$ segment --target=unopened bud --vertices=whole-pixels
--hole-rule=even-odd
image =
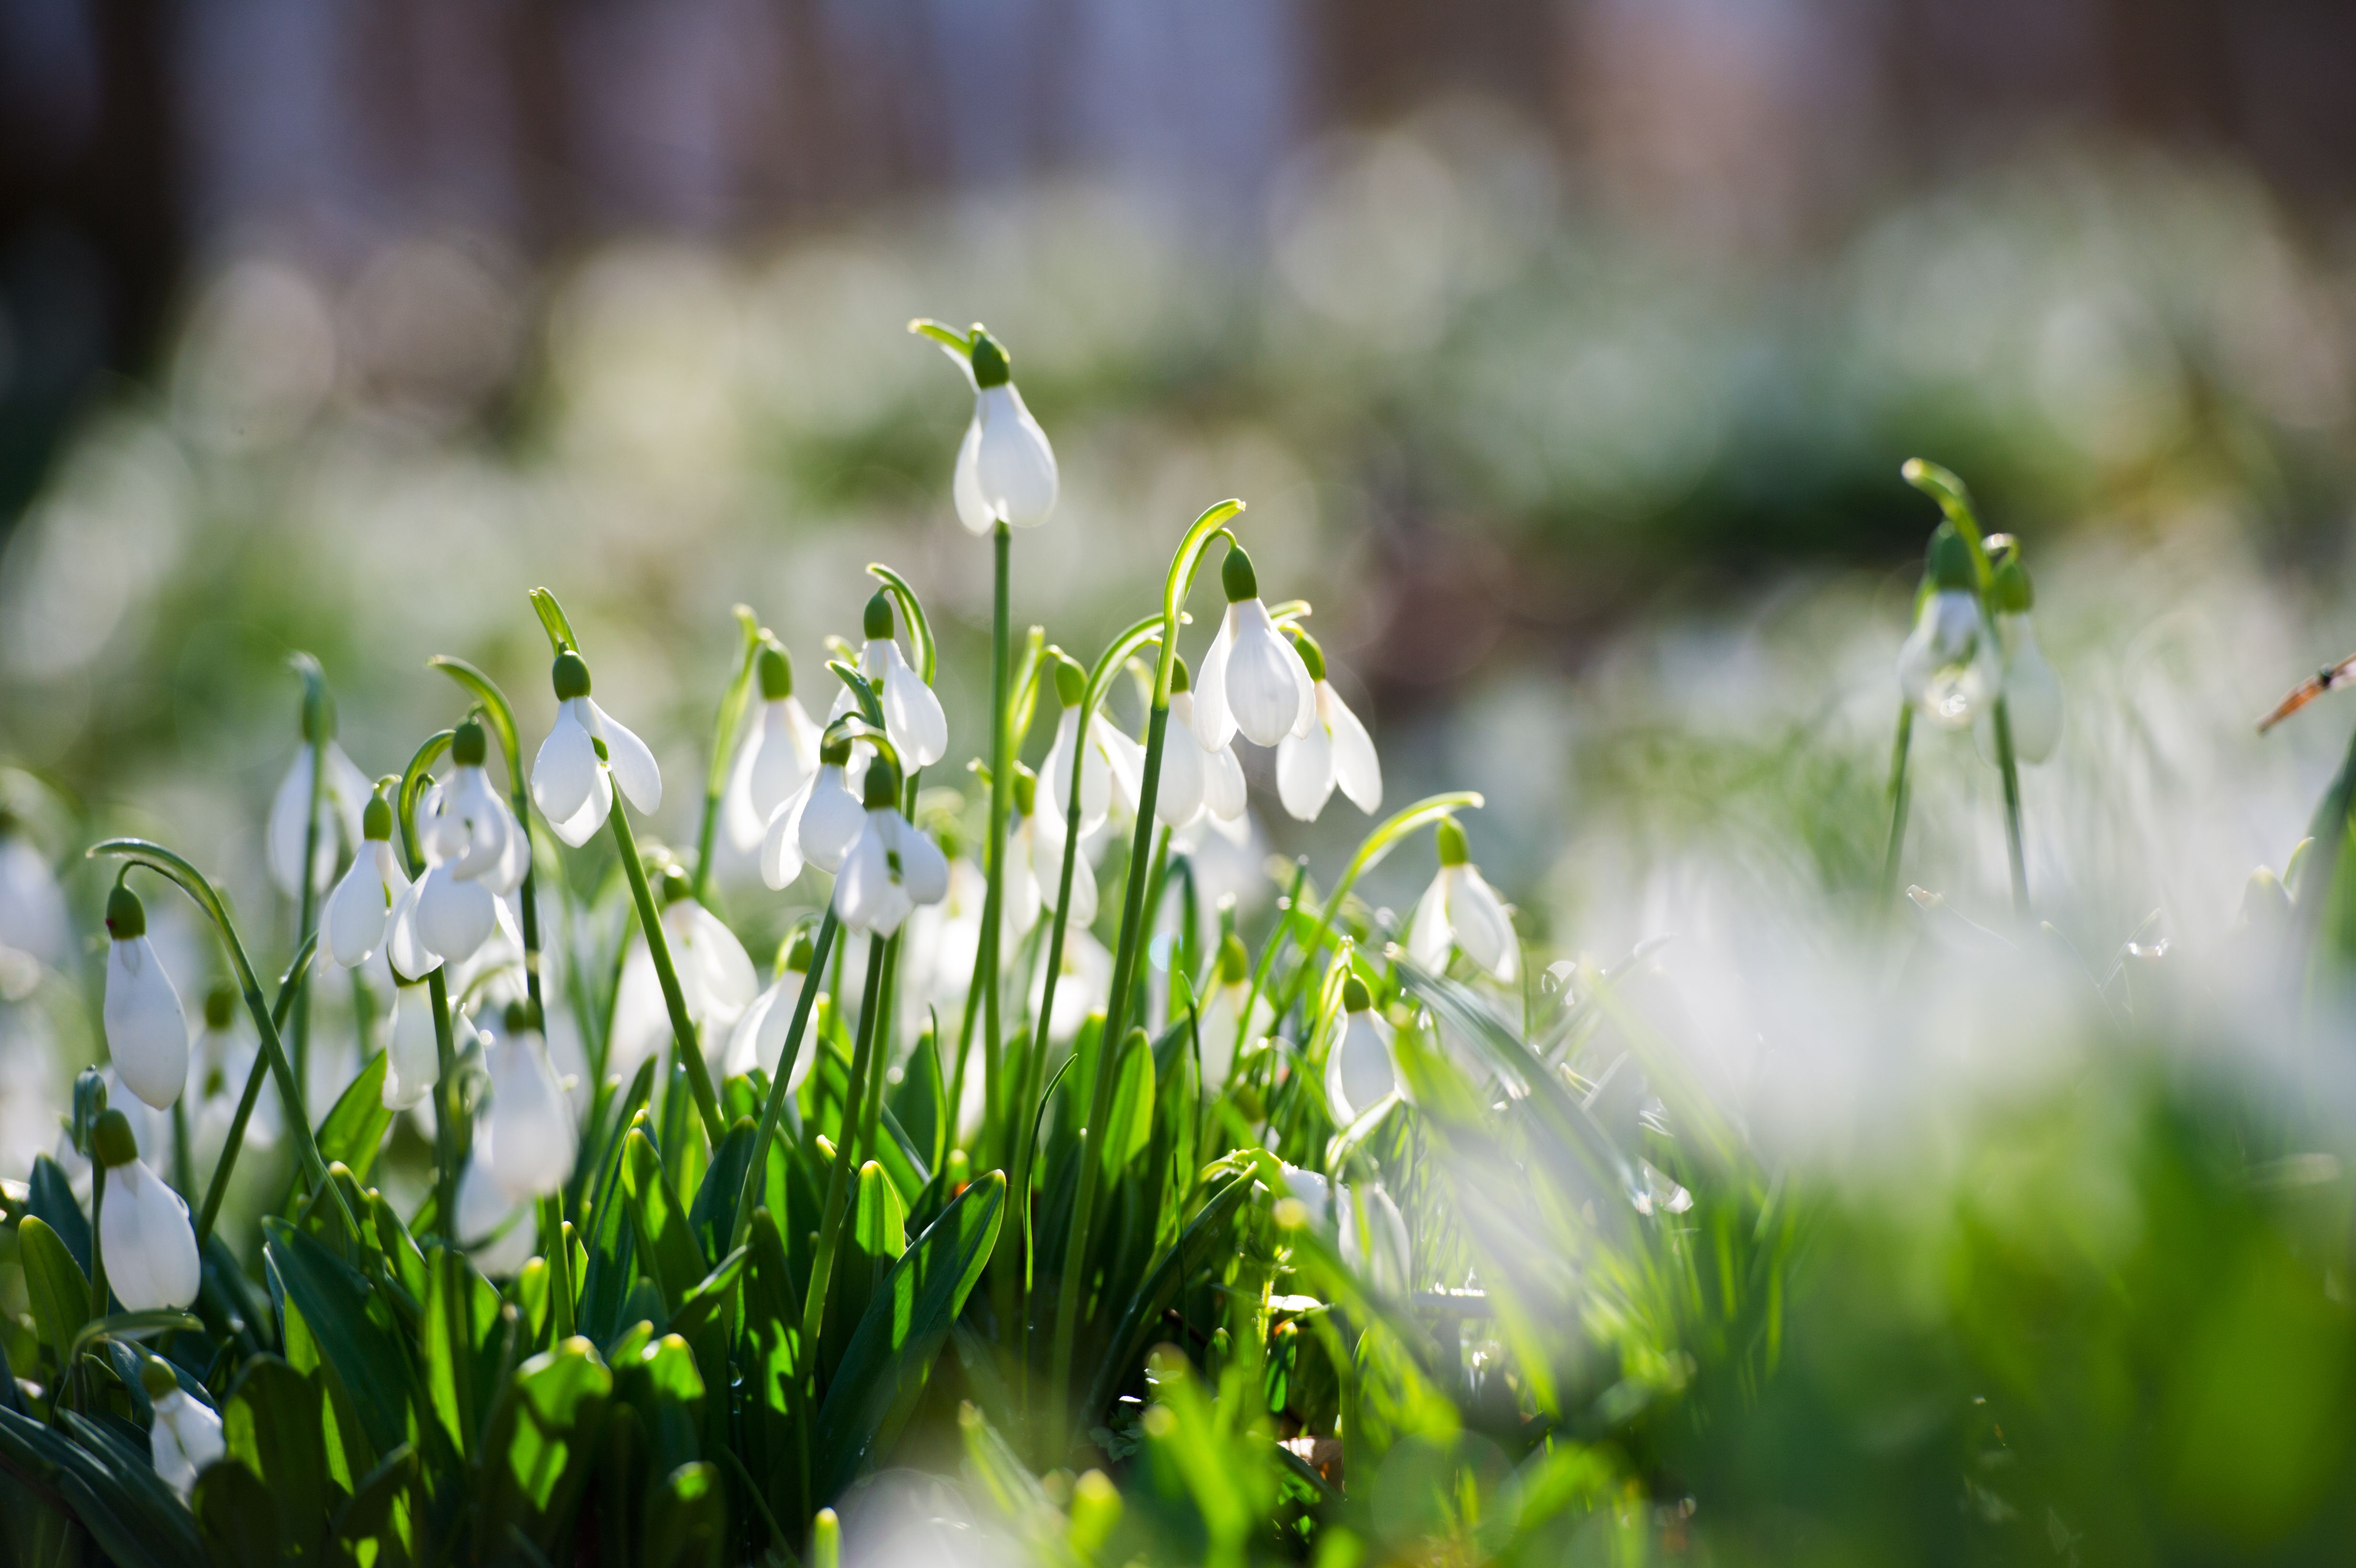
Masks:
[[[134,1163],[140,1157],[135,1136],[127,1116],[119,1109],[109,1109],[97,1118],[91,1135],[92,1152],[102,1166],[112,1168]]]
[[[143,902],[126,885],[118,882],[109,895],[104,919],[111,936],[117,941],[134,940],[145,934],[146,925]]]
[[[756,668],[762,698],[767,701],[780,700],[793,694],[793,672],[789,656],[781,645],[772,640],[760,649],[756,661]]]
[[[389,842],[392,835],[393,815],[391,804],[385,790],[380,787],[369,799],[363,809],[363,832],[365,840]]]
[[[1218,981],[1220,985],[1230,987],[1243,984],[1248,976],[1250,966],[1248,954],[1238,935],[1230,930],[1224,937],[1220,946],[1218,963]]]
[[[589,696],[592,688],[590,674],[587,665],[578,653],[569,648],[557,656],[552,664],[552,680],[554,694],[559,702]]]

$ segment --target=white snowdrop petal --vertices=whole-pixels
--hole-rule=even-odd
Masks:
[[[1458,946],[1474,962],[1502,982],[1512,983],[1517,973],[1518,944],[1503,901],[1472,865],[1467,864],[1453,868],[1447,896],[1448,916]]]
[[[952,498],[960,523],[974,536],[987,536],[991,532],[997,517],[983,494],[980,481],[979,461],[983,432],[979,404],[961,442],[953,472]]]
[[[348,969],[358,965],[382,942],[389,911],[386,884],[373,855],[367,853],[357,856],[327,901],[324,922],[329,954],[337,964]]]
[[[563,823],[576,816],[590,800],[602,771],[582,708],[586,699],[575,698],[562,702],[555,723],[535,756],[530,777],[530,792],[535,804],[552,823]]]
[[[463,963],[473,956],[497,928],[498,899],[483,882],[463,879],[450,863],[431,868],[421,880],[414,917],[417,940],[424,949],[452,963]]]
[[[1220,746],[1205,753],[1205,800],[1206,810],[1215,823],[1243,823],[1248,806],[1248,794],[1243,771],[1230,746]]]
[[[822,767],[800,817],[799,829],[801,850],[808,860],[830,873],[840,872],[865,822],[865,808],[851,792],[841,768]]]
[[[405,1109],[423,1099],[439,1079],[438,1039],[429,988],[423,985],[407,985],[397,988],[388,1033],[387,1069],[381,1093],[383,1106],[395,1111]]]
[[[125,1086],[141,1100],[158,1109],[169,1108],[185,1090],[188,1069],[189,1030],[179,996],[146,936],[110,944],[102,1017],[109,1051]]]
[[[1408,950],[1410,957],[1418,965],[1436,973],[1444,965],[1454,939],[1448,914],[1448,891],[1452,868],[1443,866],[1419,901],[1409,923]]]
[[[976,418],[980,432],[976,464],[976,486],[986,506],[1015,527],[1032,527],[1044,521],[1055,507],[1060,479],[1050,443],[1012,383],[981,389],[978,394]]]
[[[153,1403],[153,1422],[150,1434],[151,1460],[158,1477],[186,1502],[190,1496],[197,1479],[205,1468],[222,1458],[226,1452],[221,1416],[177,1387]]]
[[[760,992],[757,972],[741,943],[727,925],[701,904],[688,901],[691,912],[689,944],[695,955],[708,1009],[714,1018],[724,1015],[732,1023]]]
[[[266,861],[273,882],[291,898],[300,893],[308,816],[312,799],[313,752],[307,745],[300,749],[273,799],[265,832]]]
[[[1399,1088],[1392,1058],[1389,1028],[1370,1010],[1347,1014],[1344,1029],[1328,1058],[1325,1084],[1331,1112],[1337,1127],[1346,1127]]]
[[[491,1100],[487,1118],[489,1131],[479,1157],[487,1176],[518,1204],[558,1190],[570,1174],[575,1149],[570,1110],[536,1033],[505,1037],[493,1047],[488,1069]]]
[[[1236,723],[1227,700],[1227,672],[1237,622],[1237,606],[1230,604],[1221,617],[1220,625],[1193,681],[1192,724],[1198,739],[1207,750],[1226,747],[1236,732]]]
[[[815,776],[792,794],[770,818],[762,837],[758,864],[764,882],[773,890],[781,891],[798,877],[805,861],[800,838],[801,817],[816,780]]]
[[[947,896],[949,884],[949,867],[944,853],[929,835],[898,818],[896,834],[901,862],[901,882],[915,904],[937,904]]]
[[[1127,813],[1133,816],[1141,798],[1144,764],[1144,748],[1140,742],[1119,729],[1099,712],[1092,720],[1091,735],[1095,750],[1102,756],[1112,789]],[[1165,739],[1164,760],[1170,751]]]
[[[406,979],[419,979],[441,965],[443,958],[423,941],[417,930],[417,911],[425,879],[408,885],[392,903],[388,921],[385,952],[391,967]]]
[[[195,1301],[200,1284],[200,1268],[187,1203],[138,1159],[105,1171],[106,1190],[100,1219],[101,1242],[108,1261],[109,1284],[128,1310],[142,1311],[183,1307]]]
[[[1343,792],[1363,811],[1370,815],[1380,807],[1383,791],[1378,754],[1365,727],[1329,684],[1321,684],[1319,695],[1322,717],[1332,740],[1334,777]]]
[[[1182,722],[1174,698],[1170,727],[1165,738],[1161,772],[1156,789],[1155,816],[1172,827],[1183,827],[1194,822],[1204,809],[1205,774],[1207,754],[1187,723]]]
[[[1332,738],[1323,726],[1314,726],[1308,735],[1286,735],[1278,743],[1276,765],[1280,798],[1288,813],[1300,821],[1313,821],[1322,811],[1335,784]]]
[[[599,737],[605,741],[607,752],[607,768],[623,795],[643,815],[653,815],[659,807],[662,790],[660,773],[652,752],[636,733],[611,717],[590,699],[583,699],[594,718]]]
[[[1027,935],[1038,920],[1043,906],[1039,871],[1033,863],[1035,838],[1027,817],[1011,831],[1003,887],[1004,916],[1016,936]]]
[[[1231,606],[1236,630],[1227,662],[1224,690],[1237,730],[1256,744],[1271,747],[1300,727],[1306,674],[1298,655],[1273,624],[1260,602],[1253,600]]]

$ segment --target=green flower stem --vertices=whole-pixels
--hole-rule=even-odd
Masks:
[[[724,695],[716,717],[699,828],[697,856],[692,880],[693,894],[700,903],[708,901],[719,817],[734,745],[748,702],[761,644],[759,623],[749,606],[741,603],[734,607],[742,633],[743,648],[738,669]]]
[[[526,837],[526,865],[519,893],[528,993],[536,1008],[543,1008],[532,817],[527,781],[520,761],[519,731],[511,707],[498,686],[471,663],[451,656],[437,656],[427,661],[477,695],[498,741],[509,780],[511,808]]]
[[[229,952],[245,1002],[257,1028],[271,1072],[278,1084],[298,1157],[312,1189],[326,1189],[350,1236],[359,1235],[358,1225],[338,1187],[329,1179],[271,1009],[262,996],[259,981],[225,908],[209,881],[186,859],[164,847],[139,838],[117,838],[102,841],[86,852],[90,857],[116,856],[134,860],[169,878],[199,906],[214,924]]]
[[[608,817],[674,1032],[674,1050],[686,1066],[691,1088],[711,1147],[716,1150],[725,1137],[726,1126],[669,948],[666,933],[656,908],[628,821],[625,804],[617,788]]]
[[[821,1328],[833,1265],[845,1217],[862,1111],[861,1103],[875,1039],[877,1016],[887,955],[895,944],[871,936],[858,1036],[846,1082],[844,1106],[837,1128],[837,1149],[804,1305],[800,1345],[814,1377],[817,1362],[814,1351]]]
[[[324,674],[316,658],[305,652],[294,655],[294,666],[305,687],[305,710],[311,734],[308,741],[313,764],[305,834],[304,856],[299,880],[297,921],[294,941],[299,944],[315,934],[316,910],[316,864],[327,743]],[[292,1059],[297,1088],[307,1091],[311,1008],[308,984],[299,986],[292,1022]]]
[[[172,1165],[172,1185],[186,1200],[193,1191],[193,1156],[189,1147],[189,1125],[186,1106],[186,1093],[173,1102],[172,1115],[174,1145]]]
[[[90,1316],[94,1322],[109,1316],[109,1291],[102,1246],[102,1212],[107,1182],[105,1167],[93,1140],[90,1152],[92,1174],[90,1232],[90,1249],[91,1266],[90,1280]]]
[[[993,535],[992,719],[985,900],[975,979],[981,990],[985,1104],[980,1147],[986,1156],[1001,1147],[997,1135],[1005,1100],[1000,951],[1003,916],[1004,865],[1012,795],[1011,643],[1009,598],[1011,528],[1003,517],[995,524]],[[962,1098],[953,1098],[949,1106],[952,1143]],[[962,1096],[965,1051],[961,1049],[955,1094]]]
[[[1911,738],[1914,714],[1913,704],[1901,699],[1892,748],[1888,790],[1890,819],[1876,910],[1887,913],[1895,900],[1911,799],[1910,784]]]
[[[767,1153],[776,1136],[789,1093],[787,1086],[820,986],[819,980],[841,930],[830,899],[814,940],[811,961],[798,995],[794,1015],[771,1081],[756,1136],[753,1159],[749,1162],[736,1204],[730,1251],[744,1244],[749,1236],[755,1199],[765,1177]]]
[[[267,1054],[257,1051],[200,1210],[195,1233],[200,1258],[211,1233],[269,1068]],[[280,983],[272,1011],[273,1020],[283,1024],[300,988],[299,983],[316,949],[316,931],[305,941]]]
[[[2009,868],[2016,915],[2024,922],[2030,917],[2031,911],[2026,874],[2019,776],[2006,701],[1999,692],[1993,707],[1993,727],[2003,792]]]
[[[475,1408],[471,1389],[473,1349],[467,1313],[467,1266],[460,1235],[457,1135],[463,1115],[445,965],[440,965],[428,976],[429,995],[434,1012],[439,1074],[435,1087],[434,1136],[437,1223],[444,1238],[445,1331],[453,1349],[452,1368],[458,1411],[470,1413]],[[472,1448],[470,1422],[463,1417],[456,1424],[461,1457]]]

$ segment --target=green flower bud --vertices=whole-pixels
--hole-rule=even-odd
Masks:
[[[789,656],[780,645],[771,640],[760,649],[756,661],[756,669],[763,700],[772,701],[780,700],[793,694],[793,673]]]
[[[118,882],[109,895],[104,920],[112,937],[118,941],[134,940],[145,934],[146,925],[143,902],[126,885]]]
[[[1345,1012],[1355,1013],[1369,1010],[1373,1005],[1370,993],[1362,980],[1354,974],[1345,977],[1343,988],[1343,1005]]]
[[[969,359],[977,388],[984,389],[1007,384],[1011,379],[1010,357],[1001,344],[990,335],[981,324],[976,322],[971,330],[971,345]]]
[[[230,1026],[238,1000],[238,993],[225,984],[214,987],[207,995],[204,1005],[205,1028],[214,1032],[223,1031]]]
[[[1230,987],[1243,984],[1248,978],[1250,966],[1248,955],[1238,935],[1230,930],[1223,938],[1219,951],[1217,978],[1221,986]]]
[[[675,864],[664,866],[660,880],[660,890],[663,901],[666,906],[692,897],[693,890],[691,881],[682,869]]]
[[[460,766],[483,766],[487,757],[487,740],[484,726],[476,719],[469,717],[455,728],[451,746],[451,754],[454,763]]]
[[[394,826],[392,806],[386,789],[380,786],[363,808],[363,832],[365,840],[390,842]]]
[[[1312,681],[1321,681],[1326,678],[1326,667],[1321,646],[1313,636],[1297,626],[1288,626],[1285,630],[1294,644]]]
[[[1932,536],[1927,557],[1926,574],[1936,591],[1976,591],[1978,582],[1970,545],[1952,524],[1943,521]]]
[[[892,600],[886,591],[879,590],[870,599],[863,612],[863,635],[870,640],[889,640],[893,635],[894,619]]]
[[[1994,571],[1992,584],[1992,597],[1997,610],[2003,613],[2024,614],[2033,609],[2035,597],[2033,585],[2017,548],[2006,555]]]
[[[900,781],[898,769],[886,759],[879,755],[869,765],[864,783],[864,804],[870,809],[896,808],[899,803]]]
[[[814,961],[814,944],[808,930],[798,932],[789,947],[786,958],[786,968],[791,972],[807,974]]]
[[[584,660],[574,651],[568,648],[554,659],[552,671],[552,678],[554,694],[559,702],[589,696],[592,688],[590,673]]]
[[[1054,677],[1059,700],[1065,708],[1077,707],[1084,696],[1086,684],[1086,672],[1076,664],[1068,660],[1060,660],[1056,665]]]
[[[1226,597],[1230,603],[1240,603],[1258,598],[1259,592],[1253,566],[1246,550],[1239,544],[1230,547],[1221,566],[1221,580]]]
[[[1443,866],[1465,865],[1469,859],[1469,848],[1462,829],[1452,817],[1444,817],[1438,825],[1435,835],[1439,861]]]
[[[511,1036],[539,1031],[543,1028],[540,1008],[528,998],[509,1002],[506,1007],[504,1015],[505,1031]]]
[[[97,1118],[91,1135],[92,1148],[98,1161],[106,1168],[112,1168],[131,1164],[139,1158],[135,1136],[127,1116],[119,1109],[109,1109]]]

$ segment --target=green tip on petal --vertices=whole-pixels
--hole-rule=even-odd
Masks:
[[[232,1021],[238,998],[237,992],[226,985],[213,987],[207,996],[204,1006],[205,1027],[215,1033],[227,1029]]]
[[[363,838],[369,841],[391,841],[393,825],[393,815],[391,804],[385,791],[380,788],[369,797],[363,810]]]
[[[552,671],[552,679],[554,694],[559,702],[589,696],[592,688],[589,667],[576,651],[568,648],[554,659]]]
[[[791,696],[794,688],[791,661],[784,647],[771,640],[761,648],[757,656],[756,668],[762,696],[765,701],[776,701]]]
[[[1231,546],[1221,566],[1221,580],[1226,597],[1230,603],[1241,603],[1258,598],[1259,592],[1255,571],[1247,551],[1239,544]]]
[[[1356,975],[1350,975],[1344,980],[1343,989],[1343,1005],[1345,1012],[1354,1013],[1367,1011],[1372,1008],[1372,997],[1365,985]]]
[[[870,598],[863,613],[863,635],[870,640],[883,640],[892,638],[894,621],[892,602],[887,592],[880,590]]]
[[[145,934],[146,927],[143,901],[125,885],[118,882],[110,893],[104,919],[111,936],[117,941],[134,940]]]
[[[864,780],[864,804],[869,809],[897,808],[900,784],[898,770],[886,759],[879,755],[871,762]]]
[[[470,716],[455,728],[451,745],[451,753],[454,763],[462,766],[482,766],[487,757],[487,738],[483,724]]]
[[[1463,830],[1452,817],[1445,817],[1436,826],[1435,837],[1439,859],[1442,867],[1462,865],[1469,862],[1469,848]]]
[[[1926,573],[1935,590],[1943,592],[1959,590],[1969,592],[1977,589],[1976,576],[1970,545],[1951,523],[1942,522],[1934,531],[1928,549]]]
[[[1296,626],[1288,626],[1285,630],[1294,644],[1312,681],[1323,681],[1326,677],[1326,666],[1320,645],[1312,635]]]
[[[1065,708],[1077,707],[1084,696],[1086,684],[1086,673],[1077,664],[1064,660],[1055,666],[1055,681],[1058,699]]]
[[[975,323],[971,332],[970,364],[978,389],[1007,385],[1011,380],[1011,364],[1009,356],[1001,345],[979,323]]]
[[[135,1136],[127,1116],[120,1109],[109,1109],[98,1117],[92,1130],[91,1139],[92,1150],[101,1164],[110,1168],[124,1166],[138,1160],[139,1155]]]

